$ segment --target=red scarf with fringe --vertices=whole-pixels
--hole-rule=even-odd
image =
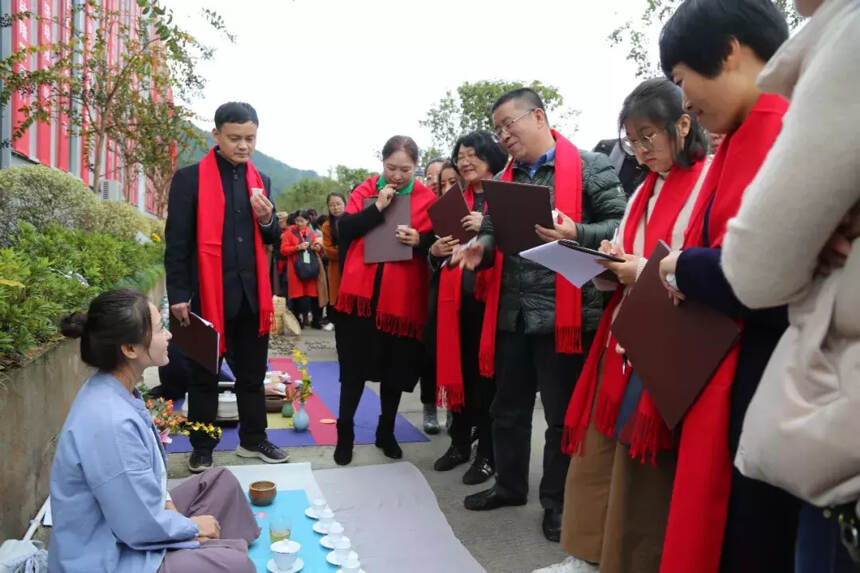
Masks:
[[[212,323],[220,334],[219,355],[226,353],[222,255],[222,246],[225,211],[225,197],[214,146],[198,165],[199,178],[197,216],[197,241],[200,300],[202,317]],[[255,256],[259,313],[259,337],[269,334],[274,311],[268,261],[263,245],[256,213],[251,209],[253,219]],[[263,179],[249,160],[246,164],[246,180],[249,196],[254,188],[264,189]]]
[[[738,362],[740,344],[736,344],[684,418],[661,565],[660,573],[716,573],[719,569],[730,491],[732,468],[728,443],[731,388]],[[720,248],[728,220],[736,215],[747,187],[754,178],[782,127],[782,118],[788,107],[788,102],[782,96],[762,94],[740,127],[724,139],[714,159],[693,211],[685,236],[685,248],[700,246]],[[708,214],[708,245],[702,245],[706,214],[712,199],[713,203]]]
[[[556,131],[551,130],[556,143],[554,189],[555,208],[569,216],[574,222],[582,222],[582,162],[578,149],[568,140]],[[555,276],[555,333],[556,353],[573,354],[582,352],[581,337],[582,308],[581,291],[559,274]],[[480,373],[487,378],[494,377],[494,367],[497,323],[504,255],[500,250],[496,249],[494,263],[488,282],[487,300],[482,328],[479,357]],[[509,182],[513,181],[513,160],[510,160],[500,179]]]
[[[459,313],[461,305],[463,269],[458,266],[445,265],[441,271],[437,304],[436,360],[437,368],[437,404],[459,413],[465,403],[465,396],[462,367],[460,320]],[[475,299],[486,303],[488,281],[491,269],[476,272],[475,283]],[[474,189],[469,185],[463,194],[469,210],[473,210],[475,197]]]
[[[427,320],[427,302],[429,283],[428,268],[425,259],[414,253],[413,258],[405,261],[384,263],[375,319],[376,329],[395,336],[420,339]],[[352,241],[346,256],[337,305],[337,311],[362,317],[371,316],[374,285],[379,263],[367,264],[364,260],[364,236]],[[430,232],[432,228],[427,209],[437,199],[431,190],[416,180],[411,194],[401,196],[396,200],[409,200],[411,207],[410,225],[421,234]],[[362,211],[364,199],[377,195],[378,175],[368,179],[351,193],[345,214],[354,214]]]
[[[594,342],[568,405],[562,439],[562,450],[569,455],[583,453],[585,435],[591,416],[595,393],[597,398],[594,420],[596,429],[606,436],[613,437],[620,408],[630,376],[630,370],[625,371],[623,364],[624,358],[615,351],[617,340],[610,330],[616,310],[623,299],[625,287],[619,286],[603,313]],[[705,161],[698,161],[690,170],[677,167],[672,169],[663,185],[653,210],[645,223],[644,254],[650,253],[661,239],[669,243],[678,217],[700,177]],[[637,410],[631,453],[644,449],[656,456],[658,447],[671,448],[671,434],[659,414],[655,417],[646,415],[648,411],[641,413]],[[647,207],[656,187],[658,175],[652,172],[648,176],[631,204],[624,225],[622,238],[625,253],[634,253],[635,240],[640,224],[645,220]],[[601,359],[605,362],[599,382],[598,372]],[[643,392],[647,402],[651,398]]]

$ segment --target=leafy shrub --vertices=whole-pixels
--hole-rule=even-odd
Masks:
[[[112,234],[118,237],[132,239],[139,231],[148,237],[151,233],[150,219],[142,214],[134,207],[127,203],[119,201],[103,201],[101,205],[98,230]]]
[[[56,323],[63,314],[85,308],[91,299],[101,291],[112,288],[131,288],[146,291],[152,288],[163,273],[163,245],[158,243],[140,244],[133,239],[121,238],[102,232],[89,232],[67,229],[56,224],[48,225],[40,233],[32,224],[24,222],[10,240],[12,246],[0,250],[0,368],[20,362],[32,349],[52,339],[57,334]],[[82,276],[88,284],[84,285],[74,274]]]
[[[97,197],[90,189],[74,176],[40,165],[33,165],[0,170],[0,246],[8,246],[12,235],[17,231],[17,223],[22,221],[30,223],[39,229],[51,224],[58,224],[64,227],[88,230],[97,230],[99,223],[101,205]]]
[[[74,176],[40,165],[31,165],[0,170],[0,246],[9,246],[13,235],[17,232],[17,222],[28,222],[40,231],[54,224],[70,229],[107,232],[123,238],[134,238],[138,230],[147,236],[159,231],[158,235],[163,238],[163,223],[141,213],[129,204],[119,201],[100,201],[95,193]]]

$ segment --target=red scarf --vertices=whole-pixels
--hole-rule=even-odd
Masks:
[[[619,286],[602,316],[595,339],[576,385],[567,410],[562,447],[566,454],[583,453],[584,439],[591,415],[595,392],[597,392],[595,427],[606,436],[613,436],[621,404],[630,376],[630,371],[624,372],[622,356],[615,351],[617,341],[610,329],[616,309],[623,299],[625,287]],[[678,217],[700,177],[704,162],[700,160],[691,169],[673,168],[665,181],[652,213],[646,220],[644,253],[650,253],[660,240],[669,242]],[[625,253],[633,253],[635,239],[640,223],[644,220],[647,207],[655,189],[658,175],[651,172],[630,206],[624,228],[623,245]],[[634,436],[637,447],[643,442],[648,444],[648,450],[655,456],[658,446],[671,447],[671,437],[659,414],[655,417],[635,416],[638,420]],[[601,377],[598,382],[598,371],[602,357],[604,364]]]
[[[730,394],[738,360],[739,345],[735,345],[684,418],[660,573],[716,573],[719,567],[729,499],[732,468],[728,445]],[[712,163],[685,234],[685,248],[699,246],[718,248],[722,242],[728,221],[739,209],[744,192],[755,176],[781,129],[783,116],[789,103],[780,96],[763,94],[741,126],[724,139]],[[706,211],[712,198],[713,202],[708,219],[708,245],[702,245]]]
[[[555,201],[555,208],[569,216],[574,222],[582,222],[582,163],[578,149],[568,140],[554,130],[552,134],[556,142],[554,189]],[[560,275],[556,273],[555,286],[555,332],[556,352],[567,354],[582,353],[581,332],[582,310],[581,291]],[[497,323],[504,255],[497,248],[491,274],[488,279],[487,300],[483,322],[479,356],[480,373],[487,378],[494,376],[494,365]],[[513,159],[506,167],[501,177],[502,181],[513,181]]]
[[[446,265],[441,270],[437,303],[437,328],[436,345],[438,404],[459,412],[465,402],[464,386],[462,373],[461,340],[459,313],[461,305],[463,270],[458,266],[453,267]],[[486,302],[487,281],[490,275],[490,269],[477,272],[475,280],[475,294],[477,301]],[[470,184],[463,193],[469,210],[473,210],[475,195],[473,188]],[[483,209],[486,213],[486,202]]]
[[[222,356],[226,351],[225,325],[223,299],[222,239],[225,213],[225,197],[214,146],[199,164],[199,178],[197,220],[197,242],[201,309],[203,318],[211,322],[220,334],[219,352]],[[264,248],[256,214],[252,209],[259,312],[259,336],[267,335],[270,331],[272,317],[274,312],[268,262]],[[249,160],[246,164],[246,179],[249,197],[253,188],[265,188],[261,176]]]
[[[427,302],[429,281],[427,263],[421,256],[414,254],[411,260],[385,263],[383,271],[375,318],[376,328],[391,335],[420,339],[427,319]],[[364,236],[351,242],[344,265],[337,306],[338,311],[363,317],[371,316],[373,291],[378,265],[364,263]],[[411,200],[411,226],[423,235],[433,229],[426,209],[437,199],[432,191],[416,180],[411,194],[402,196],[398,200]],[[354,214],[362,211],[364,199],[377,195],[378,175],[368,179],[350,194],[345,214]]]

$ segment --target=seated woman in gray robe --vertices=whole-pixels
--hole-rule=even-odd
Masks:
[[[49,567],[52,572],[194,573],[199,572],[254,572],[247,548],[261,532],[235,476],[223,468],[213,469],[192,478],[167,492],[166,456],[152,419],[135,387],[146,367],[166,365],[170,332],[163,328],[157,308],[142,293],[116,289],[99,295],[91,304],[88,312],[67,316],[61,323],[62,333],[71,338],[81,338],[81,356],[84,362],[98,369],[79,391],[59,436],[50,482],[53,523],[49,552]]]

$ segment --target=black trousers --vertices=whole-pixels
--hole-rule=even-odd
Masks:
[[[490,407],[496,392],[495,381],[481,376],[479,365],[480,340],[483,323],[484,305],[476,301],[471,297],[464,296],[461,305],[460,314],[461,366],[464,387],[465,403],[462,412],[453,412],[451,428],[449,432],[454,446],[464,450],[470,446],[472,427],[476,427],[478,439],[477,454],[488,459],[492,464],[494,460],[492,429],[492,420],[490,414]]]
[[[238,314],[233,318],[225,321],[225,334],[227,347],[233,357],[233,372],[236,378],[235,389],[238,404],[240,445],[253,448],[266,438],[267,420],[265,406],[264,379],[267,365],[269,334],[259,337],[259,315],[253,312],[245,299]],[[218,377],[192,361],[191,379],[188,388],[189,401],[188,410],[188,420],[211,423],[216,419],[218,403]],[[189,438],[194,449],[211,450],[217,445],[218,441],[200,432],[192,432]]]
[[[594,333],[582,333],[583,354],[556,354],[554,334],[525,335],[522,320],[518,320],[516,333],[498,331],[496,342],[496,393],[490,409],[496,468],[496,488],[504,496],[522,498],[527,497],[533,412],[536,398],[536,391],[540,391],[547,426],[543,458],[543,476],[539,487],[540,503],[546,509],[562,509],[566,476],[570,458],[561,451],[561,441],[566,409],[588,352]]]
[[[380,382],[381,417],[380,424],[386,429],[393,426],[403,391],[413,391],[419,375],[423,346],[418,340],[385,334],[377,330],[374,318],[361,318],[351,315],[339,314],[335,331],[339,352],[341,390],[338,415],[339,420],[346,424],[352,424],[366,381],[371,380]]]
[[[309,313],[312,314],[312,320],[316,325],[320,322],[322,314],[322,310],[319,306],[317,297],[306,296],[291,299],[294,310],[297,314],[297,319],[303,322]]]

